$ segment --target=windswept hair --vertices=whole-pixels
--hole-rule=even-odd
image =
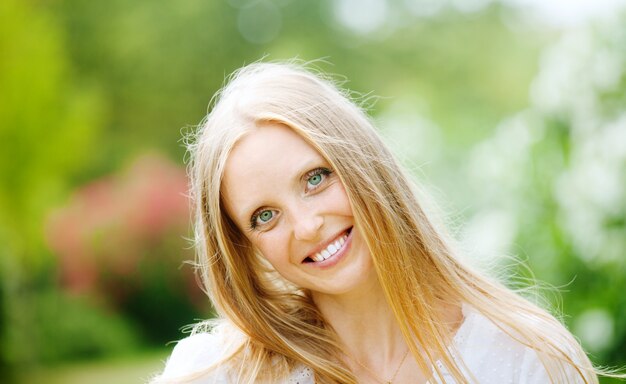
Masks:
[[[237,71],[212,101],[212,109],[189,145],[191,186],[195,218],[195,237],[198,269],[205,289],[214,305],[220,324],[229,326],[241,335],[240,342],[224,359],[238,383],[275,382],[285,377],[295,366],[306,365],[312,369],[317,383],[358,383],[342,359],[342,349],[333,330],[312,302],[310,293],[283,280],[253,247],[226,212],[221,195],[222,178],[229,153],[243,135],[268,123],[282,124],[297,133],[326,159],[342,182],[352,207],[355,222],[370,252],[379,281],[412,355],[425,373],[434,368],[436,376],[444,380],[436,360],[440,360],[457,382],[472,382],[463,363],[451,358],[452,337],[437,308],[442,304],[467,304],[492,321],[519,342],[537,351],[554,383],[562,383],[572,371],[586,383],[597,383],[596,372],[581,347],[561,323],[550,314],[494,280],[484,276],[463,263],[456,257],[443,232],[435,227],[420,204],[415,186],[383,142],[366,113],[329,79],[297,63],[252,63]]]

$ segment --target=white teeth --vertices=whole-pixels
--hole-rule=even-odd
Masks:
[[[344,235],[333,243],[329,244],[326,249],[325,249],[320,252],[310,257],[316,262],[322,261],[327,259],[331,256],[338,252],[345,243],[348,235]]]

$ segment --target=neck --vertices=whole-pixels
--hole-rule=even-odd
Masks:
[[[313,293],[313,300],[323,315],[326,321],[331,325],[349,356],[365,364],[374,362],[374,360],[381,365],[395,361],[405,353],[407,348],[393,313],[386,299],[375,272],[371,271],[372,275],[362,286],[340,295],[327,295],[319,293]],[[376,358],[371,357],[375,351]]]
[[[329,295],[317,292],[312,292],[313,300],[325,319],[332,327],[337,334],[338,340],[344,348],[348,358],[348,362],[355,372],[361,370],[358,365],[363,365],[378,372],[377,376],[386,380],[394,376],[397,367],[402,366],[402,361],[406,354],[408,348],[395,317],[388,303],[376,274],[372,271],[370,277],[358,288],[339,295]],[[459,303],[441,301],[435,304],[441,320],[447,324],[451,335],[457,330],[463,319]],[[424,377],[415,363],[409,358],[398,378],[409,371],[409,377]],[[366,376],[372,376],[369,372]]]

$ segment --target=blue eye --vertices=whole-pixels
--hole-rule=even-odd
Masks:
[[[320,173],[309,178],[308,183],[314,186],[318,185],[322,180],[322,176]]]
[[[331,170],[324,168],[318,168],[311,171],[307,174],[307,190],[313,190],[317,188],[324,181],[327,176],[331,174]]]
[[[250,220],[250,228],[253,229],[257,228],[258,225],[262,226],[268,223],[273,220],[276,215],[276,211],[268,209],[262,209],[253,214]]]
[[[266,211],[262,211],[258,216],[258,219],[263,222],[265,223],[272,219],[273,215],[273,212],[269,210],[264,210]]]

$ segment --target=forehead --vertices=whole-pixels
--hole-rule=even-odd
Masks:
[[[323,161],[323,157],[308,143],[299,135],[291,129],[282,124],[268,123],[252,130],[242,137],[233,148],[228,157],[225,167],[222,185],[222,195],[228,212],[235,220],[240,211],[248,209],[255,201],[270,196],[279,188],[286,187],[293,181],[293,177],[303,171],[310,164]]]

